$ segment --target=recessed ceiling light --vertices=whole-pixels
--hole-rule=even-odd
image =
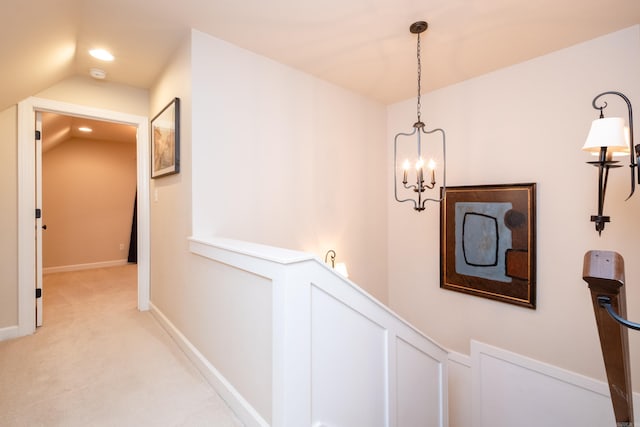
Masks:
[[[109,52],[103,49],[91,49],[89,52],[91,56],[92,56],[97,59],[104,61],[112,61],[114,60],[114,56]]]
[[[82,132],[86,132],[87,133],[92,132],[92,128],[84,126],[80,127],[77,129]]]

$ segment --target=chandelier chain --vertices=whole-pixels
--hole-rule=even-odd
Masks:
[[[417,121],[421,123],[421,51],[420,36],[420,32],[417,35]]]

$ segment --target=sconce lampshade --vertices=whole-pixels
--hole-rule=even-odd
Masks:
[[[607,151],[611,153],[629,153],[629,146],[627,133],[625,126],[624,119],[617,117],[608,117],[606,118],[600,118],[593,121],[586,141],[582,149],[589,152],[598,153],[602,147],[607,147]]]
[[[347,268],[345,263],[341,262],[337,263],[336,262],[335,269],[339,274],[340,274],[346,278],[350,277],[349,276]]]

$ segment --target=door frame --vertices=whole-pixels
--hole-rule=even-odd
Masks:
[[[35,169],[36,167],[35,180],[36,185],[35,192],[35,204],[36,208],[42,208],[42,197],[43,193],[42,178],[43,139],[42,138],[42,119],[43,113],[39,111],[35,111],[35,132],[40,135],[34,138],[35,150]],[[43,251],[43,244],[42,240],[43,234],[43,220],[41,215],[36,215],[35,223],[36,235],[36,279],[35,277],[36,296],[39,292],[42,296],[43,266],[43,261],[42,257]],[[36,298],[36,328],[43,325],[43,297]]]
[[[150,180],[149,157],[149,117],[140,116],[35,97],[30,97],[18,103],[18,273],[18,336],[31,335],[36,329],[35,309],[36,257],[35,197],[37,185],[35,175],[35,163],[36,147],[34,142],[35,128],[35,111],[75,116],[136,126],[137,130],[137,209],[138,227],[137,231],[138,243],[137,251],[138,255],[138,309],[142,311],[149,310],[150,276],[150,214],[149,191]]]

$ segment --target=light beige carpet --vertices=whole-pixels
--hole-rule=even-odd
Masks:
[[[149,313],[137,311],[136,265],[122,267],[49,274],[44,279],[44,325],[33,335],[0,343],[0,426],[238,426],[242,425],[226,405]]]

